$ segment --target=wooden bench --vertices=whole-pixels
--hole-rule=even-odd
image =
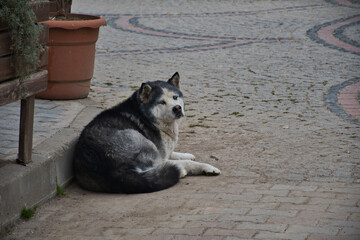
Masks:
[[[19,152],[17,162],[25,165],[31,161],[32,150],[33,130],[34,110],[35,94],[44,91],[47,87],[48,72],[40,69],[47,65],[48,57],[48,52],[45,45],[48,41],[48,28],[45,24],[39,39],[40,43],[44,46],[44,51],[42,51],[40,58],[39,70],[29,76],[29,77],[22,81],[16,78],[16,73],[12,63],[12,57],[10,48],[11,44],[10,36],[6,24],[0,21],[0,106],[16,101],[21,100],[20,115],[19,146]],[[50,6],[50,2],[40,2],[41,6],[34,6],[38,3],[33,3],[33,9],[37,17],[37,22],[48,20],[49,16]]]

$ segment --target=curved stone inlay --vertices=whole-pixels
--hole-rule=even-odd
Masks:
[[[328,2],[336,5],[348,7],[355,8],[360,8],[360,2],[357,0],[325,0]]]
[[[108,25],[118,30],[153,36],[175,38],[187,40],[196,40],[200,41],[200,44],[188,46],[152,49],[136,50],[114,50],[106,52],[97,52],[97,55],[103,55],[107,56],[116,55],[142,54],[163,53],[180,52],[203,51],[241,46],[256,43],[270,43],[292,41],[290,38],[264,38],[266,39],[250,38],[222,37],[212,36],[202,36],[194,34],[188,34],[156,29],[141,25],[138,20],[141,18],[147,18],[172,17],[176,18],[183,17],[210,17],[233,16],[240,16],[261,14],[268,13],[296,11],[311,9],[315,7],[323,7],[322,5],[316,4],[310,5],[267,9],[255,11],[243,11],[225,12],[186,14],[109,14],[103,15],[107,20]],[[205,41],[213,41],[210,43],[205,43]]]
[[[360,24],[360,15],[356,15],[349,18],[344,19],[340,19],[320,25],[313,28],[307,31],[307,35],[312,39],[325,46],[359,55],[360,55],[360,45],[357,41],[349,39],[350,38],[345,37],[343,33],[345,28],[351,26],[355,25]]]
[[[343,118],[357,124],[360,124],[360,78],[355,78],[342,83],[331,87],[328,92],[324,95],[323,99],[330,111]]]

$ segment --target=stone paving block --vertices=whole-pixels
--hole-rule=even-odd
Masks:
[[[259,209],[253,209],[247,214],[250,215],[256,215],[273,216],[283,216],[294,217],[299,212],[295,210],[277,210]]]
[[[227,208],[215,206],[213,207],[209,207],[198,209],[200,210],[196,213],[207,214],[229,214],[240,215],[244,215],[251,210],[249,209],[251,208],[230,208],[232,207]]]
[[[324,204],[312,205],[305,203],[307,204],[303,204],[285,203],[281,203],[279,207],[277,208],[280,210],[307,210],[324,211],[324,213],[329,206],[328,204]]]
[[[10,141],[6,140],[0,140],[0,148],[4,148],[5,147],[10,143],[12,143]],[[2,152],[1,150],[0,152]]]
[[[6,140],[9,136],[9,135],[18,137],[18,133],[19,135],[18,131],[15,130],[18,130],[19,127],[9,130],[10,129],[3,129],[1,130],[2,134],[0,140],[4,140],[2,139]]]
[[[317,191],[315,190],[319,187],[317,186],[304,186],[288,185],[280,184],[276,184],[270,189],[273,190],[287,190],[304,191]]]
[[[243,230],[244,229],[262,230],[266,231],[277,232],[284,232],[287,228],[288,225],[286,224],[258,224],[250,223],[246,222],[248,223],[241,223],[237,225],[235,229]]]
[[[229,229],[233,229],[236,225],[236,220],[232,219],[227,220],[223,221],[220,218],[220,220],[212,222],[200,221],[190,221],[186,222],[185,227],[186,228],[192,228],[190,227],[197,228],[214,228]],[[172,225],[171,225],[172,227],[174,226]],[[167,225],[168,227],[168,222]]]
[[[228,215],[224,215],[218,218],[217,221],[221,222],[224,221],[231,221],[237,223],[245,222],[260,223],[265,223],[266,221],[269,217],[264,215],[250,216],[244,216],[234,215],[226,214]]]
[[[204,236],[231,236],[241,238],[247,238],[249,239],[253,237],[257,231],[255,230],[233,230],[217,228],[210,228],[205,231]]]
[[[190,225],[186,227],[204,227],[200,225],[202,224],[197,224],[201,226],[197,226],[196,224],[192,225],[186,224],[189,222],[187,221],[174,221],[172,222],[171,223],[171,228],[184,228],[185,225]],[[156,223],[157,227],[162,227],[164,228],[169,227],[169,221],[157,221]],[[200,221],[194,221],[194,223],[198,223]],[[211,222],[204,222],[207,223],[211,224]]]
[[[344,212],[339,212],[335,213],[331,212],[326,212],[310,210],[303,210],[302,212],[301,210],[297,216],[298,217],[303,218],[301,217],[308,218],[312,218],[316,217],[318,219],[326,219],[324,218],[331,219],[346,220],[349,215],[350,217],[350,213]]]
[[[244,171],[234,170],[236,171],[232,171],[230,174],[230,176],[248,177],[257,178],[261,175],[258,174],[253,172]]]
[[[230,202],[226,202],[220,199],[212,199],[204,201],[203,200],[200,204],[198,200],[196,200],[190,199],[185,202],[184,207],[191,208],[198,206],[205,207],[214,207],[214,206],[231,207],[238,206],[243,207],[239,205],[241,204],[237,204],[233,202],[229,203]]]
[[[341,177],[348,177],[352,175],[352,172],[350,171],[335,171],[333,172],[334,176]]]
[[[341,228],[345,227],[352,228],[360,228],[360,221],[340,221],[325,219],[321,219],[319,222],[319,226],[332,226]]]
[[[286,231],[286,233],[319,233],[329,235],[335,235],[339,232],[340,228],[338,227],[319,227],[299,225],[290,225]]]
[[[266,196],[260,200],[262,201],[260,202],[275,202],[286,203],[303,204],[307,202],[309,198],[307,197],[288,197],[270,196]]]
[[[159,228],[152,232],[152,235],[172,234],[175,235],[183,235],[198,236],[202,234],[204,232],[205,228],[195,228],[196,227],[192,228],[177,229],[169,228]]]
[[[348,220],[351,221],[360,221],[360,213],[351,213]]]
[[[283,223],[290,224],[298,224],[300,223],[306,226],[312,226],[316,225],[319,221],[319,218],[315,216],[305,216],[300,217],[298,216],[294,217],[280,216],[271,216],[267,219],[266,223],[271,224],[285,224]]]
[[[16,155],[18,151],[17,150],[17,143],[16,145],[12,145],[12,148],[7,147],[7,146],[4,148],[0,148],[1,152],[4,156],[4,160],[12,160],[10,159],[14,160],[15,159],[17,155]],[[12,144],[11,142],[10,144]]]
[[[354,228],[346,227],[342,229],[339,233],[339,235],[343,236],[344,235],[351,235],[360,236],[360,228]]]
[[[304,191],[300,191],[294,190],[296,191],[290,191],[289,195],[287,196],[292,197],[308,197],[315,198],[328,199],[332,199],[336,197],[336,193],[326,192],[320,192]]]
[[[262,197],[262,195],[256,194],[245,194],[237,195],[224,193],[222,194],[218,194],[216,197],[216,199],[227,200],[239,201],[252,202],[258,202]]]
[[[191,197],[193,199],[200,199],[209,200],[214,199],[216,198],[216,194],[210,193],[194,193],[196,194],[192,194]]]
[[[130,229],[122,228],[117,228],[111,227],[107,229],[102,233],[105,237],[114,236],[121,236],[126,234],[127,235],[142,236],[146,236],[150,234],[154,231],[155,228],[134,228]]]
[[[255,235],[254,239],[278,239],[297,240],[303,240],[307,239],[308,234],[302,233],[293,234],[287,233],[277,233],[266,231],[261,231]]]
[[[337,187],[325,186],[323,187],[319,187],[318,191],[321,192],[328,192],[341,193],[356,194],[360,194],[360,190],[359,187],[356,186],[352,187],[340,187],[342,188]]]
[[[339,206],[356,206],[356,203],[359,201],[356,199],[338,199],[320,198],[310,198],[309,202],[310,206],[312,204],[318,205],[321,204],[329,204]]]
[[[7,115],[5,112],[3,116],[6,116],[7,124],[11,124],[9,125],[12,126],[19,124],[20,120],[19,121],[20,112],[20,108],[18,113],[8,113]],[[5,125],[4,127],[6,127]]]
[[[280,203],[267,203],[257,202],[253,203],[249,202],[235,201],[237,202],[232,203],[236,206],[247,208],[257,209],[255,208],[264,209],[270,209],[268,210],[277,209],[280,205]]]
[[[173,216],[171,219],[171,221],[215,221],[219,216],[219,214],[208,214],[204,215],[201,214],[197,215],[183,215]]]
[[[319,182],[339,182],[340,178],[336,177],[310,177],[309,180]],[[349,182],[349,179],[348,179],[343,182]]]
[[[47,110],[47,112],[43,112],[35,113],[37,115],[34,115],[36,120],[38,120],[40,122],[44,122],[51,121],[51,120],[55,122],[57,119],[61,119],[62,117],[61,115],[62,111],[58,110],[60,111],[53,111],[49,113]]]
[[[360,211],[360,207],[352,207],[342,206],[334,205],[330,205],[328,209],[327,210],[328,212],[335,213],[359,213]]]
[[[17,141],[19,137],[17,136],[15,135],[17,134],[4,134],[6,133],[2,134],[1,140],[13,142],[13,141]]]
[[[246,188],[245,193],[249,192],[247,193],[259,194],[268,195],[284,197],[288,195],[290,191],[288,190],[271,190],[257,189],[253,189],[249,188],[251,189],[247,189]]]

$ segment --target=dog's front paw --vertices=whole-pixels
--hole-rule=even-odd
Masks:
[[[196,157],[192,154],[188,153],[183,153],[184,160],[185,159],[194,160],[195,158]]]
[[[215,176],[220,174],[222,172],[219,169],[213,166],[206,164],[206,165],[203,170],[203,174],[209,176]]]
[[[170,155],[170,159],[175,160],[194,160],[195,158],[195,156],[193,154],[187,153],[172,152],[171,157]]]

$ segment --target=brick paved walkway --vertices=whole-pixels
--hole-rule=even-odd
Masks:
[[[108,26],[101,29],[91,96],[105,108],[112,106],[126,97],[144,81],[166,79],[176,71],[180,73],[186,104],[187,119],[183,122],[177,150],[194,153],[199,161],[208,162],[221,169],[223,173],[217,177],[187,177],[174,187],[157,193],[133,195],[90,193],[73,184],[67,190],[67,196],[55,199],[38,208],[36,216],[31,221],[20,221],[5,239],[245,239],[360,239],[360,233],[360,100],[359,15],[360,3],[354,0],[242,1],[114,1],[74,0],[74,11],[102,15],[108,20]]]

